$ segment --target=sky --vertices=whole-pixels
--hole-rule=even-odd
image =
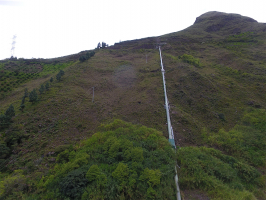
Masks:
[[[217,11],[229,13],[235,13],[250,17],[260,22],[266,23],[266,0],[243,1],[223,0],[170,0],[0,0],[0,59],[10,58],[13,39],[16,35],[15,43],[13,43],[14,50],[13,55],[18,58],[53,58],[77,53],[84,50],[94,49],[98,43],[103,41],[110,45],[112,45],[117,42],[161,35],[182,30],[192,25],[195,21],[197,17],[209,11]]]

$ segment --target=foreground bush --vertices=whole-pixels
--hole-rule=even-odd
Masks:
[[[245,114],[240,123],[230,130],[226,131],[222,129],[218,132],[208,133],[205,129],[202,135],[206,143],[223,151],[220,151],[213,148],[199,147],[185,147],[180,149],[177,154],[178,163],[181,167],[178,172],[179,176],[181,189],[199,189],[204,190],[214,199],[266,199],[265,191],[266,189],[266,176],[261,174],[258,169],[264,169],[266,165],[265,157],[266,155],[266,112],[262,109],[252,109]]]
[[[266,119],[266,114],[265,110],[261,109],[254,109],[249,112],[245,114],[240,123],[230,130],[226,131],[222,129],[217,133],[209,133],[205,130],[203,133],[204,140],[211,145],[217,146],[224,151],[233,156],[237,158],[242,159],[254,166],[266,167]]]
[[[160,132],[146,127],[133,125],[116,119],[113,123],[101,127],[103,131],[95,134],[89,139],[83,142],[80,148],[75,150],[67,149],[59,154],[57,158],[58,163],[49,175],[43,177],[38,185],[39,190],[43,191],[41,195],[42,199],[68,198],[73,199],[175,199],[174,167],[175,163],[174,158],[174,152],[167,141]]]
[[[259,188],[263,187],[263,176],[253,167],[236,159],[233,157],[222,154],[221,152],[212,148],[200,147],[202,148],[194,147],[186,147],[179,150],[177,155],[179,164],[181,168],[178,173],[180,176],[180,185],[181,189],[199,189],[204,190],[214,199],[257,199],[253,193],[253,192]]]

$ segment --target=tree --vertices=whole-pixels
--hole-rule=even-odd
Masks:
[[[84,62],[86,59],[86,58],[83,54],[79,59],[80,62]]]
[[[60,72],[56,75],[56,79],[59,81],[61,81],[61,77],[66,73],[62,70],[60,70]]]
[[[102,42],[102,48],[108,47],[106,46],[108,45],[104,42]]]
[[[90,57],[94,56],[95,54],[95,52],[93,51],[90,52]]]
[[[59,73],[62,75],[60,76],[62,76],[66,73],[62,70],[61,69]]]
[[[42,94],[45,90],[44,86],[42,85],[44,84],[42,84],[39,90],[40,94]]]
[[[80,62],[83,62],[89,59],[93,56],[94,56],[95,52],[93,51],[89,52],[87,52],[86,55],[82,55],[79,59]]]
[[[11,119],[14,115],[15,117],[15,111],[13,106],[12,103],[6,111],[4,115],[2,113],[0,116],[0,131],[3,128],[7,127],[11,122]]]
[[[45,86],[45,88],[48,92],[49,88],[49,83],[47,82]]]
[[[25,88],[24,97],[28,97],[29,93],[28,95],[28,90],[29,89]]]
[[[25,107],[25,97],[26,99],[25,94],[22,99],[21,106],[20,104],[20,109],[23,113],[23,111]]]
[[[61,81],[61,74],[59,73],[56,75],[56,79],[59,81]]]
[[[86,58],[87,60],[91,57],[90,52],[87,52],[86,54]]]
[[[98,49],[101,48],[101,43],[99,42],[97,46]]]
[[[13,105],[11,104],[7,110],[6,110],[5,115],[9,121],[10,120],[11,120],[12,117],[15,116],[15,111]]]
[[[52,84],[53,80],[53,77],[51,77],[50,81]]]
[[[31,93],[30,91],[29,98],[29,102],[32,102],[33,103],[37,101],[38,100],[38,96],[35,88]]]
[[[5,115],[1,114],[0,117],[0,130],[3,128],[7,127],[9,123],[8,124],[8,120]]]

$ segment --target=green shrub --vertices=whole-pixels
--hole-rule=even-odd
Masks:
[[[29,102],[33,102],[31,103],[37,102],[38,98],[38,96],[35,88],[31,93],[30,91],[29,98]]]
[[[178,58],[182,59],[184,62],[194,65],[196,67],[200,67],[201,66],[200,61],[200,60],[195,58],[191,55],[184,54]]]
[[[130,199],[145,199],[153,197],[160,199],[166,198],[171,199],[175,198],[174,168],[175,164],[174,156],[174,152],[169,143],[160,132],[149,128],[132,125],[116,119],[113,123],[101,126],[102,132],[94,134],[91,138],[82,142],[79,149],[72,151],[64,149],[57,157],[57,163],[54,169],[38,183],[38,188],[44,191],[42,199],[49,194],[53,194],[49,199],[54,199],[58,194],[60,198],[105,199],[117,199],[121,198]],[[153,151],[147,150],[149,146],[153,146]],[[153,142],[157,144],[156,146],[147,143]]]
[[[66,197],[68,197],[72,199],[80,199],[88,183],[88,181],[86,177],[85,178],[86,173],[86,169],[79,168],[79,169],[73,171],[67,174],[67,176],[63,178],[60,182],[59,186],[60,188],[60,192]]]
[[[266,137],[265,133],[266,129],[266,124],[265,117],[266,119],[266,114],[265,110],[261,109],[257,109],[245,114],[240,123],[240,124],[236,125],[232,130],[226,131],[222,129],[217,133],[211,133],[203,132],[203,136],[207,142],[211,145],[215,145],[221,148],[228,153],[238,158],[244,159],[247,162],[253,165],[258,166],[266,166],[266,162],[265,158],[266,154]]]
[[[43,85],[43,83],[39,89],[40,94],[42,94],[45,90],[45,89]]]
[[[11,124],[12,120],[11,120],[14,115],[15,117],[15,111],[13,106],[12,103],[6,111],[4,115],[2,113],[0,116],[0,130],[5,128],[9,126]]]
[[[70,151],[66,150],[60,153],[59,154],[56,159],[57,162],[60,163],[65,163],[69,161],[69,152]]]
[[[80,62],[83,62],[87,60],[85,55],[82,55],[79,59]]]
[[[26,189],[27,185],[26,183],[26,179],[24,175],[22,175],[23,171],[21,170],[15,170],[12,174],[6,177],[0,181],[0,198],[3,199],[8,196],[15,193],[22,193],[23,190]]]
[[[95,53],[94,51],[90,51],[92,52],[87,52],[86,54],[81,56],[79,59],[80,62],[83,62],[89,59],[96,54]]]
[[[66,150],[69,150],[73,147],[70,145],[61,145],[57,146],[54,150],[55,154],[57,155],[62,152]]]
[[[254,195],[248,191],[251,185],[255,186],[260,181],[257,181],[260,176],[259,172],[255,168],[243,163],[240,161],[230,156],[225,155],[219,151],[211,148],[201,147],[202,148],[192,147],[184,147],[178,150],[177,157],[178,163],[181,168],[179,170],[179,175],[180,185],[181,189],[199,189],[207,191],[209,195],[214,198],[231,199],[241,199],[242,196],[246,198],[255,199]]]

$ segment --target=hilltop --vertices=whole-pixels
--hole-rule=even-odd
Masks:
[[[216,12],[208,12],[198,17],[193,24],[185,30],[160,36],[117,43],[109,47],[95,50],[95,55],[82,63],[78,60],[89,51],[54,59],[24,59],[0,61],[0,102],[2,115],[12,103],[16,113],[9,126],[0,130],[1,138],[0,170],[1,168],[0,196],[9,199],[41,199],[55,193],[59,200],[63,195],[73,198],[72,193],[63,192],[65,186],[52,193],[53,184],[73,175],[83,177],[93,165],[99,165],[99,169],[94,167],[98,174],[106,174],[108,184],[111,188],[111,175],[118,166],[118,162],[126,162],[130,170],[134,166],[124,147],[110,162],[114,164],[113,168],[104,168],[97,153],[109,150],[99,148],[94,155],[88,145],[95,137],[110,131],[117,140],[122,142],[119,133],[133,129],[146,139],[150,133],[154,133],[148,141],[148,145],[141,142],[139,138],[132,144],[134,148],[142,148],[144,158],[148,159],[150,155],[148,151],[164,155],[169,147],[163,142],[161,149],[156,141],[165,141],[162,136],[168,137],[159,53],[156,47],[161,46],[166,78],[167,90],[176,145],[180,148],[175,156],[180,167],[178,171],[181,193],[184,199],[265,199],[266,135],[265,107],[266,67],[266,24],[259,23],[253,19],[239,15]],[[139,167],[135,178],[129,174],[132,180],[142,180],[147,188],[147,194],[133,198],[156,198],[168,192],[164,187],[160,188],[147,177],[154,175],[160,182],[170,179],[171,175],[161,176],[159,172],[164,172],[165,168],[154,168],[140,159],[141,164],[151,171],[144,172],[144,168]],[[37,103],[30,103],[27,96],[23,112],[19,110],[25,87],[30,91],[48,83],[51,88],[39,96]],[[122,182],[116,181],[117,187],[133,188],[137,191],[138,185],[126,187],[129,182],[123,182],[124,178],[120,177]],[[56,81],[56,74],[63,69],[65,73],[61,81]],[[120,197],[131,195],[130,188],[123,193],[118,189]],[[174,198],[174,190],[171,184],[169,192],[169,198]],[[88,180],[84,179],[82,187],[87,188]],[[82,190],[78,195],[90,195]],[[114,126],[114,119],[122,120]],[[95,187],[103,187],[98,181]],[[107,139],[99,140],[103,145]],[[68,169],[61,174],[60,169]],[[24,187],[15,187],[16,183]],[[83,161],[78,161],[81,154]],[[83,153],[90,152],[88,157]],[[78,163],[78,167],[72,167]],[[52,76],[54,81],[50,82]]]

